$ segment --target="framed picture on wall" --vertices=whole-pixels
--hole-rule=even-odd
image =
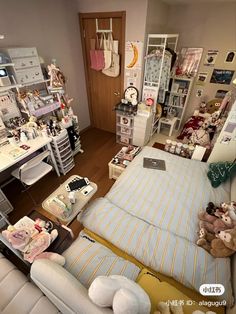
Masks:
[[[195,77],[198,71],[199,66],[201,59],[203,51],[203,48],[182,48],[180,55],[178,65],[177,63],[176,75],[185,75],[189,77]]]
[[[204,85],[206,81],[208,74],[207,72],[199,72],[197,78],[196,84],[199,85]]]
[[[215,69],[214,68],[211,78],[210,83],[220,84],[224,84],[229,85],[231,82],[235,71],[231,70]]]
[[[205,55],[204,65],[209,66],[213,66],[215,64],[217,56],[218,56],[219,51],[217,50],[208,50],[206,56]]]
[[[226,63],[233,63],[235,59],[235,57],[236,51],[228,51],[226,55],[225,62]]]

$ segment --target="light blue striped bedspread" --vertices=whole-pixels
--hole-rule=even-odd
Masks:
[[[229,305],[233,303],[230,275],[230,258],[215,259],[207,252],[195,244],[197,238],[198,224],[197,214],[200,209],[205,208],[209,200],[218,203],[229,200],[230,187],[228,182],[216,189],[212,188],[206,175],[207,164],[178,157],[150,147],[145,147],[142,151],[123,173],[106,196],[95,201],[84,213],[82,220],[85,227],[103,237],[124,251],[133,256],[144,264],[159,272],[171,277],[189,287],[198,291],[201,284],[206,283],[220,283],[224,285],[226,292],[223,297]],[[152,170],[143,168],[143,157],[151,157],[165,160],[167,171]]]

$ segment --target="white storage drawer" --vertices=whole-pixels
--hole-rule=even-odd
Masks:
[[[34,47],[30,47],[32,48],[12,48],[8,49],[9,56],[10,56],[12,60],[12,58],[29,57],[34,56],[38,56],[37,51],[38,50]]]
[[[29,67],[40,66],[39,60],[38,57],[27,57],[29,58],[25,57],[27,58],[22,58],[12,59],[12,60],[14,64],[15,71]]]
[[[42,72],[40,66],[39,67],[35,67],[31,69],[21,70],[15,71],[17,82],[17,83],[21,84],[25,84],[43,80],[43,77]]]
[[[0,209],[3,213],[7,214],[13,210],[13,209],[8,201],[9,200],[4,200],[6,201],[2,201],[0,204]]]
[[[0,189],[0,202],[1,202],[6,199],[6,198],[2,191]]]

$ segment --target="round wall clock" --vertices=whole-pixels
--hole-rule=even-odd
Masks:
[[[133,86],[128,86],[130,87],[127,87],[124,93],[124,95],[125,99],[131,102],[133,101],[131,100],[138,100],[138,93],[139,93],[137,88]]]

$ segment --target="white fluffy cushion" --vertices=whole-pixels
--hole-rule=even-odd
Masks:
[[[114,314],[149,314],[151,307],[150,299],[146,293],[138,284],[131,280],[123,276],[118,275],[108,276],[110,277],[101,276],[97,277],[93,282],[90,287],[88,293],[89,296],[92,301],[99,306],[112,306],[113,308]]]
[[[104,276],[98,276],[92,283],[88,291],[88,294],[91,300],[97,305],[103,307],[108,307],[112,306],[114,296],[117,290],[120,289],[120,284],[112,278]]]
[[[122,288],[118,290],[114,297],[113,302],[113,308],[114,314],[141,314],[139,307],[139,301],[135,293],[128,289]]]

